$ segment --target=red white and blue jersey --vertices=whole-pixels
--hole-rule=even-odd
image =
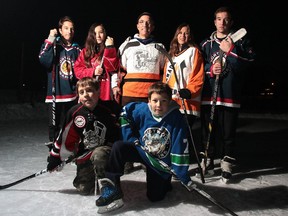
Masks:
[[[217,97],[217,101],[216,105],[218,105],[235,108],[240,108],[240,104],[243,79],[245,79],[245,77],[249,77],[249,74],[245,74],[247,67],[250,62],[254,61],[255,55],[250,42],[246,36],[234,43],[234,47],[231,51],[228,56],[224,53],[222,60],[224,64],[222,73],[220,74],[219,83],[219,87]],[[202,105],[209,105],[213,103],[213,98],[214,84],[216,76],[212,75],[211,69],[213,65],[219,58],[219,46],[221,41],[226,38],[220,39],[216,37],[216,32],[213,32],[210,37],[206,39],[201,42],[201,47],[205,62],[205,79],[203,88],[202,93]]]
[[[103,102],[99,100],[98,105],[91,111],[80,103],[72,107],[68,112],[66,116],[65,122],[54,144],[54,146],[50,153],[52,155],[56,157],[60,157],[62,161],[63,161],[72,155],[82,155],[86,151],[92,153],[92,151],[88,151],[101,146],[106,145],[111,146],[115,141],[119,140],[120,130],[118,124],[118,120],[116,116],[111,113],[110,109],[100,104]],[[90,158],[90,154],[81,159],[84,161]]]
[[[55,88],[56,100],[57,103],[62,102],[68,102],[73,101],[77,98],[76,91],[75,87],[77,80],[74,73],[74,64],[81,50],[79,45],[76,43],[74,43],[70,46],[65,45],[58,36],[53,43],[47,39],[46,39],[42,45],[39,55],[39,60],[42,65],[47,69],[47,94],[45,102],[50,104],[53,100],[52,90],[53,84]],[[53,54],[56,53],[56,56]]]

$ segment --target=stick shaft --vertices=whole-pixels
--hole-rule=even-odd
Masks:
[[[184,114],[187,126],[189,131],[190,139],[192,143],[190,144],[192,144],[196,159],[197,164],[200,171],[200,174],[202,183],[205,183],[204,174],[203,174],[198,155],[194,141],[191,127],[190,127],[187,115],[187,110],[185,105],[184,100],[185,99],[181,98],[181,101],[184,112]],[[155,44],[155,48],[160,51],[160,52],[166,56],[170,63],[172,67],[176,82],[178,90],[178,91],[180,90],[180,86],[177,75],[176,70],[174,66],[174,63],[171,57],[168,53],[164,48],[157,44]]]
[[[223,210],[230,213],[231,215],[236,216],[237,216],[237,214],[228,208],[223,205],[223,204],[216,200],[210,195],[204,191],[196,187],[193,187],[193,190],[187,186],[187,185],[182,182],[180,183],[185,186],[185,187],[188,191],[195,191],[203,197]],[[149,153],[142,145],[138,143],[139,144],[135,144],[136,146],[140,146],[143,151],[144,151],[156,160],[162,167],[163,168],[170,172],[172,175],[177,176],[177,175],[173,169],[171,169],[171,167],[162,160],[157,157],[154,156]]]
[[[1,185],[0,188],[0,190],[8,188],[18,184],[25,181],[33,178],[46,173],[49,171],[47,169],[43,169],[43,170],[37,172],[21,179],[5,185]],[[72,160],[73,162],[74,156],[71,156],[68,158],[55,168],[55,170],[63,168],[66,164],[71,162]]]

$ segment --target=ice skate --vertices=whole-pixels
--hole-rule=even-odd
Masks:
[[[120,188],[117,188],[112,181],[106,178],[99,180],[99,184],[101,193],[101,195],[96,201],[96,206],[100,207],[99,208],[97,212],[97,213],[101,214],[113,211],[117,209],[122,207],[124,204],[122,197],[123,197],[123,194]]]
[[[232,168],[235,164],[235,159],[231,157],[227,156],[225,156],[221,161],[220,163],[222,172],[221,177],[221,181],[226,184],[229,183],[230,180],[232,176]]]

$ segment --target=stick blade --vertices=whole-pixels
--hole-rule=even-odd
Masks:
[[[242,28],[240,29],[234,33],[230,36],[232,40],[234,43],[244,37],[247,33],[246,29],[244,28]]]

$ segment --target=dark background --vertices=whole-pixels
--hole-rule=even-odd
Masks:
[[[59,18],[65,15],[71,16],[75,22],[75,41],[83,46],[90,25],[94,22],[103,22],[110,36],[114,38],[117,48],[128,36],[132,36],[137,32],[136,25],[138,15],[144,11],[150,11],[154,16],[156,27],[154,34],[157,39],[165,45],[167,49],[177,26],[183,22],[188,22],[191,26],[197,44],[215,30],[213,21],[214,11],[221,6],[227,6],[231,7],[234,20],[234,29],[245,27],[253,43],[257,57],[247,73],[245,85],[243,90],[244,100],[244,107],[256,109],[263,108],[277,110],[285,110],[282,104],[287,99],[288,91],[286,56],[284,52],[288,47],[288,43],[285,35],[287,23],[285,7],[277,0],[266,3],[255,1],[210,0],[186,1],[182,0],[172,1],[165,0],[138,1],[134,0],[128,1],[58,1],[52,0],[44,2],[37,0],[20,1],[12,0],[0,0],[0,25],[1,31],[0,35],[1,47],[0,52],[2,81],[0,89],[15,89],[21,92],[28,91],[34,95],[45,91],[46,85],[46,72],[39,63],[38,56],[41,45],[48,35],[51,28],[57,28]]]

